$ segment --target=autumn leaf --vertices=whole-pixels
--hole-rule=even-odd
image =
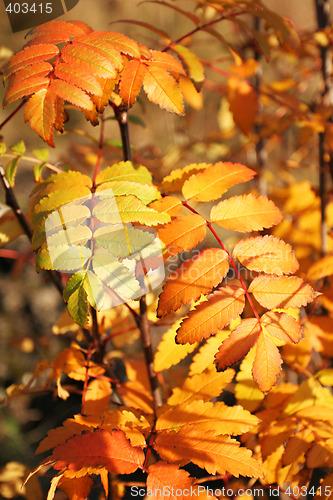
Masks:
[[[151,203],[149,206],[155,210],[159,211],[160,212],[165,212],[171,216],[169,217],[178,217],[183,208],[182,202],[178,198],[171,196],[164,196],[164,197]]]
[[[189,473],[181,469],[176,465],[160,461],[150,466],[147,471],[148,472],[147,481],[147,490],[150,498],[155,499],[163,500],[167,498],[170,500],[180,500],[186,497],[183,495],[170,495],[170,491],[183,491],[191,487],[193,483],[193,479],[189,477]],[[163,493],[162,494],[156,495],[157,490]]]
[[[240,129],[245,135],[249,135],[255,122],[257,114],[258,104],[256,91],[254,89],[247,81],[236,77],[232,77],[228,79],[227,88],[227,96],[229,103],[231,113],[232,112],[234,120]],[[245,108],[247,112],[244,112]]]
[[[333,274],[333,255],[327,255],[310,266],[307,273],[307,277],[309,280],[316,281],[331,275]]]
[[[256,344],[256,352],[253,365],[253,376],[262,392],[268,392],[275,385],[277,378],[280,373],[282,361],[279,351],[273,340],[263,333],[261,333],[258,338]]]
[[[215,333],[226,326],[234,319],[238,317],[243,311],[245,304],[244,289],[233,286],[224,286],[215,291],[212,295],[208,297],[208,301],[202,302],[193,310],[189,314],[182,323],[177,332],[176,342],[181,344],[188,343],[199,342],[204,339]]]
[[[182,193],[186,200],[200,201],[202,202],[215,200],[221,197],[228,189],[236,184],[248,181],[253,178],[256,173],[252,170],[241,164],[228,162],[219,162],[214,165],[209,166],[202,172],[193,175],[187,180],[185,182],[182,188]]]
[[[270,311],[261,316],[261,323],[266,329],[270,335],[283,341],[288,342],[298,343],[302,339],[303,335],[303,329],[300,323],[296,321],[293,317],[285,313]]]
[[[168,329],[163,335],[156,352],[154,358],[154,370],[158,372],[169,369],[172,365],[173,366],[177,364],[189,354],[195,350],[198,345],[195,343],[191,345],[190,344],[180,345],[175,342],[176,331],[181,321],[178,321]]]
[[[93,484],[93,480],[89,476],[85,476],[76,478],[68,478],[63,475],[58,484],[59,489],[65,492],[70,500],[79,500],[88,496],[90,492],[91,488]]]
[[[289,274],[293,273],[298,270],[299,265],[291,246],[280,239],[270,235],[264,235],[239,241],[234,248],[232,256],[237,259],[248,269],[260,272],[271,273],[276,275]]]
[[[193,425],[198,433],[210,430],[214,430],[216,435],[228,434],[231,435],[238,435],[248,431],[252,427],[258,424],[258,419],[240,406],[235,406],[231,407],[222,402],[215,403],[198,400],[189,400],[175,406],[160,414],[157,420],[156,425],[157,433],[169,431],[176,431],[177,433],[186,426],[189,430]]]
[[[51,146],[54,146],[53,131],[54,123],[56,119],[55,104],[56,95],[51,89],[43,89],[38,91],[37,93],[30,97],[25,107],[24,116],[25,122],[29,122],[32,129],[36,131],[41,137],[41,138]]]
[[[233,378],[235,373],[232,368],[220,373],[216,371],[215,366],[201,373],[186,378],[186,379],[182,386],[174,388],[172,394],[167,400],[167,404],[172,405],[179,405],[179,404],[189,400],[199,399],[203,401],[209,400],[220,395],[222,391]]]
[[[189,372],[190,375],[199,374],[208,369],[211,368],[214,362],[214,357],[219,347],[224,340],[230,335],[230,331],[226,329],[220,331],[215,335],[211,337],[202,345],[197,353],[193,357]],[[182,347],[190,346],[190,344],[186,344]]]
[[[67,469],[71,471],[78,471],[83,468],[82,475],[91,468],[100,467],[105,467],[110,473],[129,474],[133,472],[144,463],[144,452],[139,448],[131,447],[122,430],[116,430],[109,432],[98,429],[93,432],[86,433],[82,435],[72,437],[64,444],[57,446],[53,451],[51,458],[56,461],[54,468],[57,470]]]
[[[122,99],[127,107],[131,107],[134,103],[141,89],[145,75],[146,71],[146,66],[137,60],[129,60],[126,64],[122,73],[119,85],[119,94]]]
[[[261,477],[262,473],[261,468],[257,461],[251,456],[251,451],[245,448],[241,448],[239,442],[234,439],[227,437],[216,436],[214,431],[206,431],[198,433],[194,426],[190,429],[185,427],[177,433],[173,432],[165,432],[158,435],[154,443],[154,447],[162,459],[171,462],[175,462],[182,466],[192,462],[202,468],[207,470],[208,474],[225,474],[228,472],[237,477],[240,475],[255,477]]]
[[[189,214],[187,215],[182,215],[165,226],[158,231],[158,236],[165,244],[167,248],[167,257],[175,255],[184,250],[188,251],[196,247],[198,243],[204,239],[206,235],[206,220],[198,214]]]
[[[218,353],[216,353],[215,358],[218,370],[223,370],[238,361],[247,354],[247,353],[257,340],[261,331],[260,324],[256,318],[249,318],[242,321],[240,325],[234,330],[231,333],[227,339],[223,341],[219,349]]]
[[[182,96],[176,81],[166,70],[155,65],[146,68],[146,72],[143,81],[143,88],[147,95],[149,100],[158,105],[162,108],[180,115],[184,115],[184,108]]]
[[[253,279],[248,290],[252,292],[257,301],[264,307],[270,309],[275,307],[286,308],[294,308],[304,306],[315,298],[317,294],[308,283],[306,283],[300,278],[295,276],[289,277],[281,276],[279,277],[271,275],[262,275]]]
[[[186,180],[190,178],[193,174],[204,170],[213,164],[202,163],[196,164],[198,163],[194,163],[186,166],[185,167],[172,170],[172,172],[164,178],[161,184],[161,189],[166,192],[174,192],[181,191],[183,185]]]
[[[212,208],[210,216],[211,221],[216,223],[224,228],[242,232],[259,231],[265,228],[268,228],[282,221],[282,214],[273,202],[264,196],[256,197],[251,194],[247,195],[237,196],[232,197],[227,200],[222,201]]]
[[[88,385],[87,390],[85,395],[84,406],[84,415],[93,415],[98,416],[109,409],[110,403],[110,397],[112,392],[111,383],[110,381],[101,379],[96,379],[91,381]]]
[[[229,268],[228,254],[223,250],[216,248],[209,248],[203,250],[197,255],[183,263],[168,279],[159,298],[158,311],[157,313],[160,318],[180,308],[182,304],[188,304],[193,300],[197,300],[201,294],[206,294],[210,292],[212,288],[220,283],[227,273]]]

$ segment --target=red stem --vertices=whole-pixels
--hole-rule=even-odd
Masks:
[[[232,256],[227,250],[223,243],[212,226],[211,222],[206,221],[206,224],[209,229],[223,250],[228,254],[228,258],[230,263],[233,268],[242,287],[248,300],[252,310],[260,325],[260,318],[256,310],[251,297],[245,284],[242,278],[238,268]],[[200,215],[197,211],[190,206],[186,201],[182,201],[183,205],[188,209],[195,214]]]
[[[26,101],[25,98],[17,107],[16,109],[12,111],[8,117],[0,124],[0,130],[8,123],[13,116],[22,108]]]

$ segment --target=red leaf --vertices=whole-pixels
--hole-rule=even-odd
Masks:
[[[126,438],[124,432],[119,430],[114,430],[110,432],[98,429],[94,433],[90,432],[71,438],[64,444],[58,446],[53,450],[52,459],[56,460],[54,467],[57,471],[66,468],[73,471],[78,471],[83,468],[105,467],[110,473],[129,474],[133,472],[144,463],[144,452],[139,448],[132,447]]]

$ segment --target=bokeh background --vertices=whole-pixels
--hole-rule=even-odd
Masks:
[[[24,256],[23,260],[0,258],[0,399],[5,397],[5,387],[13,383],[26,382],[38,361],[52,358],[69,342],[52,334],[52,327],[61,313],[64,306],[52,284],[45,282],[45,276],[36,274],[33,264],[33,257],[26,237],[22,236],[5,247],[19,252]],[[197,111],[187,107],[186,117],[173,116],[148,102],[143,95],[132,110],[132,115],[140,117],[146,126],[131,124],[130,131],[136,160],[150,167],[157,181],[172,170],[192,162],[215,161],[222,159],[241,160],[251,167],[251,151],[237,153],[237,149],[230,138],[215,141],[216,133],[221,130],[221,123],[225,118],[221,104],[223,99],[221,92],[214,92],[214,87],[203,86],[203,107]],[[23,396],[0,408],[0,467],[9,461],[16,460],[32,467],[39,461],[34,456],[35,444],[46,435],[47,431],[78,411],[80,400],[73,397],[70,403],[57,400],[51,395],[37,395],[32,398]],[[188,19],[161,5],[133,0],[80,0],[77,6],[60,18],[64,20],[74,19],[84,21],[97,30],[121,31],[151,48],[163,49],[164,45],[156,34],[137,25],[118,21],[122,19],[129,19],[147,22],[169,33],[172,41],[194,28]],[[70,121],[63,136],[56,136],[56,148],[50,151],[50,161],[54,164],[58,162],[83,171],[88,174],[92,172],[95,158],[91,145],[85,136],[74,131],[80,129],[98,137],[98,130],[92,128],[78,111],[70,111]],[[276,12],[292,19],[299,32],[315,28],[316,20],[313,0],[265,0],[264,4]],[[45,146],[43,142],[23,121],[22,109],[0,132],[0,139],[9,146],[21,140],[25,142],[28,151]],[[2,0],[0,0],[0,59],[10,49],[15,52],[24,46],[26,31],[12,33]],[[200,57],[207,60],[231,55],[205,33],[201,33],[191,41],[191,48]],[[28,197],[34,185],[31,164],[22,162],[19,167],[15,191],[23,210],[27,210],[29,201]],[[109,120],[107,124],[105,136],[109,144],[105,150],[104,166],[121,158],[121,151],[118,146],[120,137],[116,122]],[[239,35],[230,22],[219,24],[219,29],[228,40],[233,40]],[[191,12],[196,4],[190,0],[177,0],[174,4]],[[17,104],[0,111],[0,123],[14,110]],[[225,80],[215,74],[210,76],[215,85],[223,87]],[[0,185],[0,203],[5,204],[4,194]],[[5,89],[1,85],[0,96],[2,102]]]

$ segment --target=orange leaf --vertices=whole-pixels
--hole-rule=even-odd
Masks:
[[[247,81],[236,77],[228,78],[227,87],[227,94],[230,110],[232,112],[234,120],[240,129],[245,135],[249,135],[255,122],[258,108],[258,104],[256,91],[253,88]]]
[[[202,373],[187,378],[181,387],[174,388],[172,394],[167,401],[167,405],[179,405],[179,404],[189,400],[199,399],[205,401],[219,396],[228,383],[230,383],[234,376],[235,372],[232,368],[220,373],[216,371],[215,367],[208,369]]]
[[[63,476],[58,484],[58,488],[65,492],[69,499],[70,500],[81,500],[89,495],[93,482],[89,476],[85,476],[76,478],[68,478]]]
[[[285,313],[269,311],[261,317],[261,321],[262,325],[266,328],[269,334],[277,338],[286,342],[290,342],[297,343],[303,338],[303,329],[299,322],[298,322],[291,316]]]
[[[71,471],[78,471],[83,468],[83,473],[87,473],[87,469],[91,467],[104,467],[111,473],[128,474],[133,472],[144,463],[144,454],[141,449],[132,447],[122,431],[116,429],[110,433],[104,430],[97,429],[96,431],[73,437],[64,444],[58,446],[53,450],[52,459],[56,460],[54,467],[57,471],[66,468]]]
[[[236,405],[231,407],[222,402],[213,403],[211,402],[204,402],[200,399],[196,400],[189,400],[171,408],[159,415],[156,424],[156,429],[157,433],[171,431],[179,432],[184,427],[190,430],[193,426],[197,433],[213,430],[216,435],[226,434],[233,435],[239,435],[247,431],[259,423],[258,418],[240,406]]]
[[[50,430],[45,438],[40,442],[38,447],[36,451],[36,454],[42,453],[61,444],[65,443],[68,439],[85,431],[93,430],[93,427],[87,423],[83,423],[76,420],[77,415],[72,418],[66,420],[61,427],[55,428]],[[83,420],[85,422],[88,420]]]
[[[176,217],[179,215],[183,208],[182,202],[178,198],[171,196],[166,196],[162,198],[153,202],[148,206],[159,212],[164,212],[168,213],[171,217]]]
[[[283,276],[277,277],[273,275],[262,275],[255,278],[251,283],[248,289],[262,306],[271,309],[275,307],[284,308],[295,308],[303,306],[312,301],[317,295],[317,294],[309,284],[304,282],[301,278],[295,276],[289,277]]]
[[[32,45],[51,42],[54,43],[61,43],[69,41],[73,37],[81,34],[90,32],[92,30],[89,26],[82,22],[76,21],[67,22],[63,21],[55,20],[40,25],[33,29],[29,32],[29,36],[33,36],[33,38],[28,45]]]
[[[248,181],[253,178],[256,172],[238,163],[235,164],[230,162],[219,162],[214,165],[209,166],[203,171],[193,175],[187,180],[185,182],[182,189],[182,193],[186,200],[202,201],[202,202],[215,200],[221,197],[228,189],[236,184]]]
[[[278,238],[270,235],[265,235],[241,240],[235,245],[233,252],[233,257],[237,258],[241,264],[251,270],[268,273],[272,273],[278,275],[294,273],[299,268],[299,264],[295,256],[291,246]]]
[[[206,301],[199,304],[195,309],[191,311],[186,319],[182,322],[181,326],[178,330],[176,339],[177,343],[183,344],[188,342],[191,344],[197,341],[208,338],[212,334],[223,328],[240,315],[244,308],[245,304],[244,289],[233,286],[224,286],[215,291]]]
[[[158,233],[159,238],[165,243],[167,250],[166,258],[180,253],[184,250],[188,251],[196,247],[198,243],[204,239],[206,235],[206,220],[198,214],[188,214],[186,215],[181,215],[176,219],[172,221],[159,230]]]
[[[262,477],[262,472],[258,463],[251,455],[251,451],[245,448],[240,448],[240,443],[234,439],[228,437],[216,436],[214,431],[197,432],[194,425],[190,430],[186,426],[177,433],[173,432],[164,432],[158,435],[153,446],[156,450],[162,459],[171,462],[175,462],[182,466],[191,462],[206,470],[210,474],[224,474],[228,472],[237,477],[241,475],[245,476]]]
[[[227,200],[222,201],[212,208],[210,216],[212,222],[215,222],[219,225],[225,228],[241,232],[258,231],[272,226],[282,221],[282,214],[275,204],[265,196],[256,197],[252,194],[247,195],[237,196],[232,197]]]
[[[84,412],[85,415],[93,415],[98,416],[109,409],[110,403],[110,396],[112,392],[111,386],[111,382],[106,380],[101,380],[97,379],[93,380],[89,383],[85,397]]]
[[[180,62],[175,59],[172,55],[168,53],[155,50],[150,50],[151,56],[152,54],[152,59],[146,62],[147,65],[152,66],[160,67],[166,70],[176,73],[180,74],[185,75],[185,71]]]
[[[282,360],[278,349],[274,343],[273,340],[263,333],[261,333],[257,341],[257,345],[255,357],[253,365],[253,376],[262,392],[269,392],[275,384],[281,369]]]
[[[64,47],[61,52],[61,57],[65,63],[75,66],[79,65],[84,71],[92,73],[95,77],[99,77],[107,79],[114,78],[117,76],[117,72],[113,63],[103,52],[87,45],[76,42],[76,43],[71,44]]]
[[[27,47],[22,50],[16,54],[12,56],[8,63],[4,72],[5,78],[12,74],[27,67],[40,62],[45,61],[55,56],[60,52],[57,46],[53,44],[41,44],[37,46]]]
[[[148,66],[146,72],[143,82],[144,89],[150,101],[158,105],[162,108],[180,115],[184,115],[184,110],[183,99],[176,80],[164,69],[156,66]]]
[[[54,146],[53,132],[53,128],[56,117],[55,103],[56,97],[53,91],[49,89],[43,89],[30,97],[25,107],[24,116],[24,120],[25,122],[29,121],[32,129],[45,141],[51,146]]]
[[[168,175],[164,178],[161,184],[161,189],[166,192],[174,192],[181,191],[183,185],[186,180],[191,177],[193,173],[197,173],[199,171],[204,171],[207,167],[212,166],[212,164],[202,163],[198,164],[194,163],[181,168],[175,169]]]
[[[333,255],[328,255],[320,259],[312,265],[310,267],[308,270],[307,274],[307,278],[314,281],[333,275]]]
[[[53,91],[56,95],[72,104],[85,110],[93,110],[93,103],[88,95],[82,90],[74,85],[63,80],[57,79],[52,79],[49,89]]]
[[[207,294],[224,279],[229,269],[228,253],[223,250],[216,248],[208,248],[203,250],[197,255],[183,263],[169,278],[164,286],[159,298],[158,311],[157,313],[160,318],[180,308],[182,304],[188,304],[193,300],[197,300],[201,294]]]
[[[149,467],[147,471],[148,472],[147,481],[147,494],[150,499],[163,500],[167,499],[172,500],[181,500],[187,497],[183,494],[175,496],[171,492],[183,492],[189,488],[190,488],[193,483],[193,479],[189,477],[189,473],[175,465],[159,461]],[[156,492],[160,492],[157,496]]]
[[[22,79],[20,75],[17,79],[15,74],[13,79],[12,77],[6,93],[3,105],[5,106],[23,97],[28,96],[48,87],[49,80],[43,76],[33,76],[26,78]],[[43,73],[48,74],[50,70],[47,70]]]
[[[238,361],[247,354],[250,349],[255,343],[260,335],[261,329],[257,319],[253,318],[249,318],[242,321],[242,322],[221,345],[218,352],[215,356],[215,358],[218,370],[223,370]]]
[[[131,107],[134,103],[136,98],[140,91],[146,71],[146,66],[139,61],[135,60],[131,60],[126,63],[123,72],[122,70],[121,79],[119,85],[119,94],[122,99],[127,107]]]
[[[98,79],[92,74],[85,71],[78,65],[74,66],[69,64],[61,63],[55,67],[54,75],[58,78],[76,86],[88,93],[102,97],[103,93],[102,87]]]

